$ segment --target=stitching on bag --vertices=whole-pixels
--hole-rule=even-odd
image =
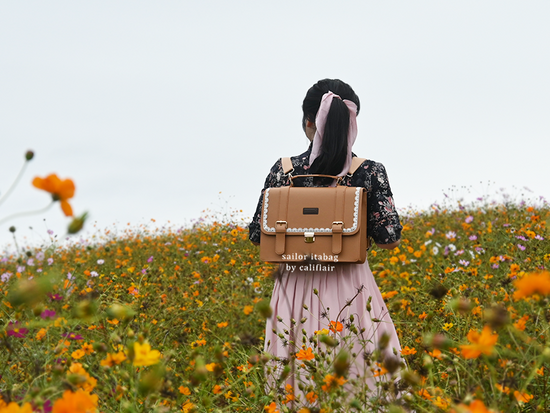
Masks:
[[[358,224],[359,202],[361,190],[361,187],[356,187],[356,190],[354,204],[354,213],[353,224],[351,227],[342,229],[344,233],[349,233],[355,231],[357,228]],[[265,232],[275,232],[275,228],[267,226],[267,222],[269,199],[269,192],[271,188],[267,188],[265,194],[265,198],[263,207],[264,209],[263,220],[262,224]],[[328,233],[332,232],[332,228],[287,228],[286,232],[306,232]]]

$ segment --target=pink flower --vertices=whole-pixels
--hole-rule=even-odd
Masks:
[[[12,323],[14,322],[9,322],[7,329],[7,332],[8,336],[18,337],[19,338],[23,338],[28,333],[28,329],[24,328],[19,328],[20,323],[18,322]]]

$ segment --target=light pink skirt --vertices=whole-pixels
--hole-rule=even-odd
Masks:
[[[350,355],[351,366],[347,376],[348,380],[356,379],[367,385],[372,392],[376,391],[376,382],[387,380],[382,369],[375,363],[368,361],[370,355],[378,346],[381,336],[385,333],[390,339],[385,351],[389,355],[399,358],[401,348],[395,327],[367,262],[363,264],[336,263],[332,264],[307,264],[303,263],[281,264],[274,287],[271,302],[273,316],[267,321],[264,351],[282,360],[289,359],[291,355],[310,347],[315,354],[329,349],[323,344],[318,344],[316,348],[313,343],[318,343],[319,335],[315,333],[329,330],[329,336],[341,342],[333,351],[338,352],[339,348],[345,349]],[[295,367],[283,385],[291,384],[297,396],[299,392],[297,387],[300,382],[305,385],[305,371]],[[280,361],[268,381],[272,385],[284,366]],[[366,307],[370,297],[370,313]],[[352,323],[359,333],[353,333]],[[296,366],[302,362],[297,360]]]

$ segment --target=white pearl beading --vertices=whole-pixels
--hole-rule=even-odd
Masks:
[[[356,230],[358,225],[359,201],[360,199],[361,187],[356,187],[355,197],[354,204],[354,212],[353,223],[351,227],[342,229],[344,233],[348,233],[352,232]],[[263,228],[265,232],[276,232],[274,227],[269,227],[267,223],[268,210],[269,200],[269,192],[271,188],[267,188],[265,193],[263,221]],[[286,232],[302,233],[303,232],[328,233],[332,233],[332,228],[287,228]]]

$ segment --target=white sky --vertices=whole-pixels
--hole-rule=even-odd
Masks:
[[[78,190],[72,203],[76,213],[88,210],[99,228],[117,223],[168,222],[183,224],[199,217],[205,208],[221,211],[230,206],[252,215],[266,175],[277,158],[303,153],[308,143],[301,129],[301,103],[307,89],[320,78],[339,78],[349,83],[360,97],[359,135],[353,152],[386,165],[397,206],[426,208],[454,184],[457,194],[485,195],[491,188],[503,188],[519,194],[524,186],[549,200],[550,101],[550,3],[546,0],[376,1],[368,0],[346,1],[95,1],[91,2],[59,1],[2,1],[0,5],[0,191],[5,192],[15,176],[27,149],[37,152],[20,185],[0,210],[0,218],[23,209],[39,208],[48,203],[48,195],[29,186],[33,177],[54,172],[74,180]],[[57,204],[46,215],[30,219],[17,219],[0,227],[0,246],[9,241],[8,225],[18,226],[18,234],[34,239],[45,234],[44,217],[52,230],[61,234],[66,223]],[[36,232],[24,231],[31,224]]]

